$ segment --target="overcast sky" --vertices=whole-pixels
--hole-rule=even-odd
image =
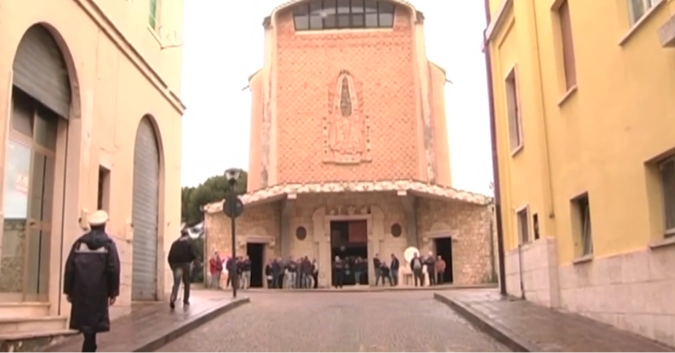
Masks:
[[[285,0],[263,0],[236,2],[217,0],[185,1],[184,57],[182,97],[188,108],[183,118],[182,185],[194,186],[230,167],[248,168],[250,120],[250,93],[241,89],[247,85],[248,76],[262,67],[263,58],[263,18]],[[492,179],[488,103],[483,55],[481,51],[482,31],[485,27],[483,1],[443,0],[412,0],[411,3],[425,14],[426,47],[429,59],[446,69],[449,78],[454,84],[447,84],[445,90],[446,108],[454,188],[491,194],[489,186]]]

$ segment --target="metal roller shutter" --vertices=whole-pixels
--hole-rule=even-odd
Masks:
[[[26,93],[62,117],[68,118],[71,99],[71,90],[67,68],[61,52],[51,33],[41,25],[35,25],[27,30],[17,49],[13,65],[13,85]]]
[[[153,126],[147,118],[143,118],[139,126],[135,140],[133,186],[133,203],[132,218],[134,233],[133,242],[132,285],[132,300],[157,300],[157,269],[158,235],[159,180],[159,150]]]

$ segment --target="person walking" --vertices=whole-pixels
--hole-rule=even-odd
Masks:
[[[97,352],[97,333],[110,331],[109,307],[113,305],[119,295],[120,285],[120,259],[115,243],[107,234],[105,228],[109,216],[104,210],[98,210],[91,215],[88,221],[90,230],[75,241],[70,251],[66,261],[64,277],[64,293],[71,304],[70,328],[81,332],[84,337],[82,348],[82,352]]]
[[[181,281],[183,284],[184,290],[183,299],[183,303],[185,306],[189,305],[190,289],[190,278],[191,264],[197,258],[187,230],[182,230],[179,238],[172,243],[168,256],[168,262],[174,276],[173,285],[170,297],[170,308],[174,310]]]

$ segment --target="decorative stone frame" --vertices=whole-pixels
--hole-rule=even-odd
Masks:
[[[451,230],[433,230],[428,232],[423,233],[422,239],[422,243],[427,249],[431,248],[431,242],[437,239],[450,237],[452,245],[451,250],[451,266],[453,279],[456,280],[457,276],[457,268],[455,260],[457,254],[456,253],[457,250],[455,244],[460,240],[458,236],[458,232]],[[435,256],[438,256],[437,251],[434,247]],[[436,224],[431,228],[433,229],[435,228]],[[428,278],[426,278],[428,284]]]
[[[248,243],[261,244],[266,244],[264,256],[263,261],[263,266],[270,259],[274,257],[274,251],[276,244],[276,240],[274,236],[264,235],[236,235],[237,254],[244,254],[246,251],[246,246]]]
[[[312,239],[316,245],[318,250],[319,274],[319,287],[330,287],[332,282],[332,267],[330,229],[330,221],[339,221],[366,220],[367,224],[368,248],[368,259],[369,283],[374,283],[375,279],[373,264],[371,260],[375,254],[380,253],[382,243],[385,239],[384,220],[384,214],[381,208],[375,205],[370,205],[371,214],[335,215],[327,215],[325,206],[320,207],[315,210],[312,217],[313,228],[311,232]]]

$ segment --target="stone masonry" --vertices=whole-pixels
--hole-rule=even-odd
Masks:
[[[255,204],[246,208],[244,214],[236,220],[237,254],[245,254],[247,242],[266,243],[265,261],[275,257],[306,256],[318,259],[320,268],[331,268],[329,228],[330,220],[366,219],[368,223],[368,254],[371,259],[377,252],[386,260],[392,252],[402,259],[404,250],[410,246],[417,247],[423,255],[434,250],[434,238],[452,237],[452,260],[454,284],[476,284],[490,281],[493,272],[490,245],[493,238],[490,230],[491,208],[487,205],[455,200],[442,200],[417,197],[414,203],[415,218],[406,215],[406,203],[394,192],[365,192],[363,193],[301,194],[291,201],[284,199]],[[231,222],[221,211],[206,212],[205,222],[207,240],[205,245],[209,254],[216,250],[226,254],[231,254]],[[404,232],[398,238],[391,235],[391,225],[399,223]],[[320,279],[320,285],[326,286],[330,281],[330,273],[324,270]],[[298,239],[294,231],[301,226],[307,230],[306,239]],[[413,219],[417,219],[417,226],[409,229],[408,222]]]

